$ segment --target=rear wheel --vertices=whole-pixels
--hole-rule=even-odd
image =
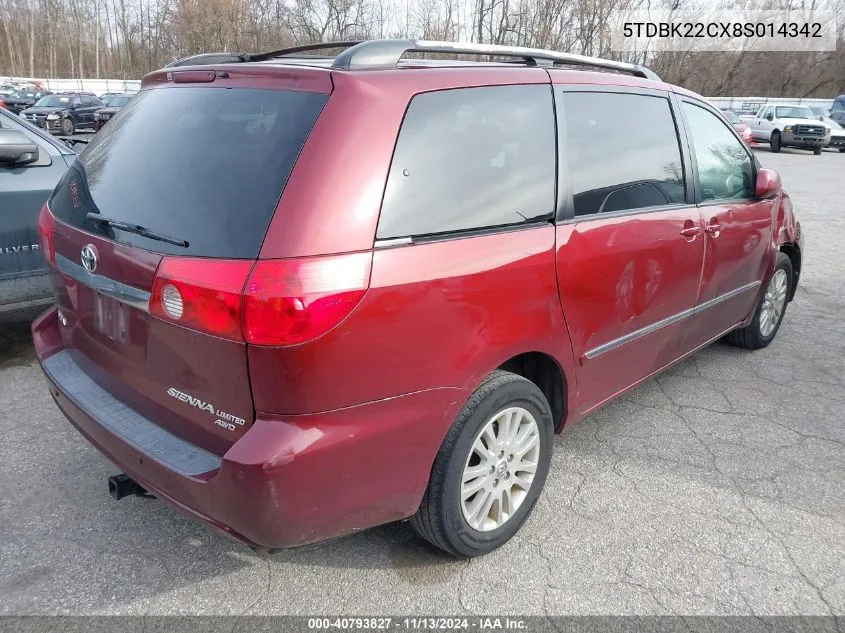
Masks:
[[[735,330],[727,335],[726,339],[735,345],[749,349],[760,349],[767,346],[775,337],[784,316],[793,281],[793,271],[791,261],[785,253],[779,253],[775,270],[758,305],[751,323],[746,327]]]
[[[410,522],[417,533],[432,544],[456,556],[476,556],[490,552],[508,541],[527,519],[544,485],[550,463],[553,439],[552,414],[546,398],[535,384],[518,375],[497,370],[473,393],[448,432],[434,463],[428,486],[419,509]]]
[[[68,136],[72,136],[75,131],[75,127],[73,121],[69,118],[64,118],[61,123],[61,130],[63,135]]]
[[[773,132],[770,140],[770,144],[771,152],[776,153],[780,152],[781,148],[781,137],[778,131]]]

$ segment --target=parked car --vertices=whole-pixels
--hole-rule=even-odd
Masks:
[[[755,141],[769,143],[772,153],[778,153],[782,147],[791,147],[810,150],[817,155],[821,154],[822,150],[829,142],[829,128],[817,120],[815,114],[807,106],[793,105],[767,105],[760,108],[755,117],[750,123],[752,137]]]
[[[92,93],[62,93],[46,96],[39,100],[34,106],[22,110],[20,116],[26,120],[53,133],[58,133],[68,136],[73,135],[77,129],[94,128],[94,112],[103,107],[102,102]]]
[[[752,143],[751,129],[749,125],[741,121],[738,115],[734,112],[730,110],[722,110],[723,114],[742,138],[745,143],[749,145]]]
[[[47,264],[41,253],[36,231],[36,222],[38,213],[75,156],[74,152],[59,141],[5,110],[0,111],[0,311],[40,303],[52,303],[53,297],[47,272]]]
[[[830,128],[830,141],[827,147],[833,149],[837,149],[841,152],[845,153],[845,126],[828,117],[825,117],[820,120]]]
[[[250,61],[160,70],[144,77],[141,92],[92,141],[58,186],[39,218],[41,242],[53,274],[57,304],[32,325],[36,352],[59,408],[87,439],[125,472],[108,481],[114,498],[146,490],[231,536],[260,549],[296,546],[407,518],[422,537],[456,556],[482,555],[509,540],[530,514],[548,475],[554,434],[613,398],[721,337],[753,350],[772,342],[799,281],[803,249],[801,229],[777,173],[762,167],[731,125],[702,96],[661,82],[652,71],[623,62],[511,47],[390,40],[359,43],[333,58],[295,57],[283,51],[246,57]],[[408,52],[518,57],[526,62],[496,64],[401,58]],[[553,61],[611,70],[603,73],[552,67]]]
[[[37,101],[43,97],[52,93],[29,90],[20,90],[11,94],[4,98],[7,109],[16,114],[27,108],[34,106]]]
[[[99,96],[101,101],[105,106],[109,106],[112,99],[119,97],[124,97],[127,95],[124,93],[118,93],[115,92],[111,93],[105,93]]]
[[[831,112],[830,117],[828,117],[841,125],[845,123],[845,110],[841,110],[839,111]]]
[[[110,99],[107,106],[99,109],[94,112],[94,128],[97,132],[107,122],[123,107],[126,106],[133,95],[115,95]]]
[[[831,108],[830,112],[833,113],[845,112],[845,95],[839,95],[834,101]]]

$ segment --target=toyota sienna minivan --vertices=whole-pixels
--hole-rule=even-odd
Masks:
[[[39,217],[41,250],[48,259],[57,303],[32,325],[36,349],[54,401],[74,426],[123,472],[110,481],[114,497],[144,490],[259,550],[288,548],[407,518],[422,537],[453,555],[475,556],[501,546],[524,524],[547,481],[554,434],[681,359],[722,337],[749,350],[767,346],[776,335],[799,278],[803,251],[801,230],[777,173],[762,167],[723,115],[696,94],[664,83],[648,69],[620,62],[533,49],[385,39],[348,45],[336,56],[314,56],[325,44],[258,55],[212,55],[146,75],[140,92],[91,142],[57,187]],[[442,53],[477,54],[479,61],[448,61]]]

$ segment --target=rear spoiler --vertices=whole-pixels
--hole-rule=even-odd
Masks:
[[[258,62],[314,50],[343,49],[360,44],[360,41],[340,41],[336,42],[324,42],[280,49],[263,53],[227,53],[223,52],[198,54],[177,60],[166,65],[164,69],[187,66],[200,65],[210,65],[226,63],[237,63]]]

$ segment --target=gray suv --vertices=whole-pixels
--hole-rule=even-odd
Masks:
[[[38,212],[46,201],[76,155],[72,149],[57,139],[4,110],[0,109],[0,312],[34,303],[52,301],[45,262],[41,254],[36,231],[36,221]]]

